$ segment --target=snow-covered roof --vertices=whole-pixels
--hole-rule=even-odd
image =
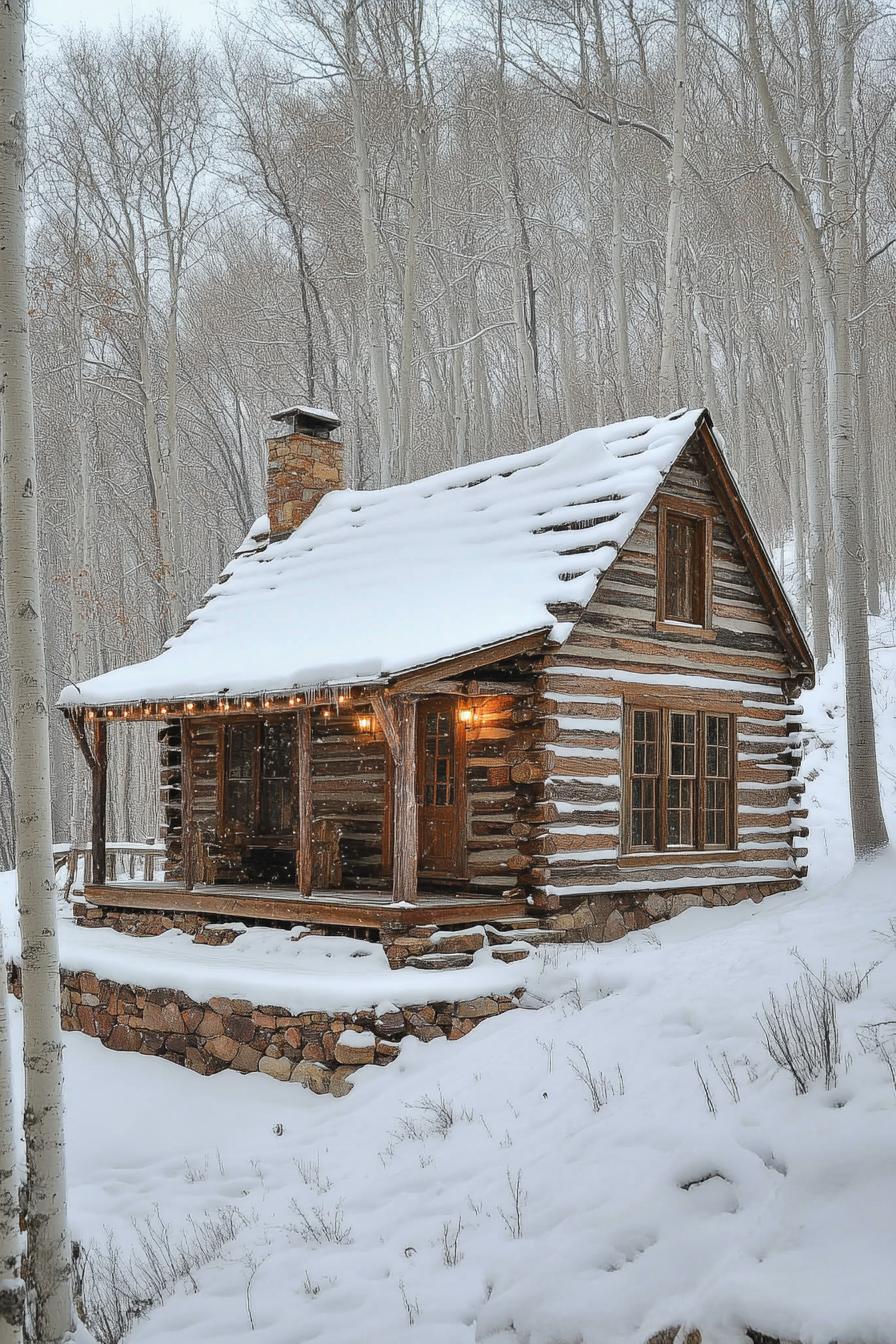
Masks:
[[[470,465],[379,491],[332,491],[287,538],[268,544],[264,527],[257,523],[187,626],[158,656],[64,689],[60,705],[107,705],[380,683],[408,671],[535,632],[560,644],[573,626],[552,616],[550,606],[586,604],[696,427],[704,411],[688,410],[663,418],[646,417],[577,432],[553,444]]]

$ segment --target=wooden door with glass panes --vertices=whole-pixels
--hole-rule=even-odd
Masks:
[[[463,777],[464,730],[458,721],[456,700],[444,698],[421,700],[418,705],[417,769],[418,775],[418,872],[435,877],[460,878],[464,875],[463,821],[465,809]]]

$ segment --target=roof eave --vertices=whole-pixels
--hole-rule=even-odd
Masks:
[[[172,711],[184,710],[188,703],[224,699],[262,700],[266,697],[306,696],[336,694],[345,690],[362,691],[385,690],[388,695],[397,695],[458,674],[527,654],[540,652],[554,627],[547,625],[506,639],[468,649],[452,655],[374,678],[334,680],[330,682],[284,687],[262,686],[242,691],[230,698],[226,688],[213,691],[196,690],[179,695],[96,701],[57,701],[56,707],[69,716],[87,711],[103,712],[109,709],[134,709],[135,721],[172,717]],[[162,715],[152,708],[165,706],[166,714]],[[154,712],[144,713],[148,707]]]

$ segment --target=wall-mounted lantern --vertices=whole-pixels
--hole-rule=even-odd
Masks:
[[[481,725],[481,711],[477,702],[472,700],[461,702],[457,712],[458,721],[465,729],[468,735],[476,734]]]

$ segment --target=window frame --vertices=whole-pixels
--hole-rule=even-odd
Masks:
[[[625,699],[623,707],[621,829],[620,866],[683,861],[716,861],[737,857],[738,710],[730,703],[679,701],[672,699]],[[680,845],[668,843],[668,790],[671,773],[671,718],[673,714],[694,715],[695,774],[680,777],[693,779],[693,843]],[[637,777],[633,772],[634,716],[641,712],[656,714],[657,759],[656,764],[654,846],[634,845],[632,841],[632,780]],[[706,806],[707,780],[727,781],[726,819],[727,833],[725,843],[709,843],[706,839],[707,815]],[[707,740],[707,720],[721,717],[728,721],[728,775],[707,775]]]
[[[274,834],[261,831],[263,799],[263,741],[265,724],[285,725],[291,716],[280,714],[229,715],[226,721],[218,724],[219,732],[218,741],[217,808],[218,833],[224,841],[275,848],[292,848],[294,843],[294,828]],[[249,794],[250,802],[248,814],[244,820],[245,831],[227,815],[229,744],[229,729],[252,728],[254,742]],[[292,749],[290,755],[288,776],[274,776],[279,780],[289,778],[295,823],[295,799],[297,795],[296,732],[294,722],[292,728]]]
[[[662,496],[657,500],[656,629],[662,632],[714,640],[713,615],[713,525],[717,510],[713,504],[679,498],[674,496]],[[685,519],[691,524],[697,523],[697,549],[700,566],[699,589],[701,600],[701,621],[692,623],[669,617],[666,608],[666,586],[668,527],[670,517]]]

